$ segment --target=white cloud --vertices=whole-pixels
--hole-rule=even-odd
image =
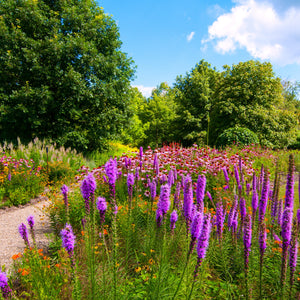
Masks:
[[[284,11],[277,12],[276,0],[267,0],[270,2],[264,2],[252,0],[237,0],[235,5],[229,13],[225,13],[218,17],[216,21],[208,28],[209,38],[201,42],[205,44],[212,41],[216,50],[221,53],[225,53],[232,52],[239,48],[246,49],[254,58],[258,58],[263,60],[267,59],[279,64],[283,65],[295,63],[300,64],[300,7],[292,6],[286,7]]]
[[[148,87],[141,85],[134,85],[136,86],[132,86],[138,88],[139,91],[141,92],[143,96],[148,98],[149,97],[150,97],[153,90],[154,89],[156,88],[154,87]]]
[[[191,32],[188,36],[187,34],[187,41],[190,42],[193,38],[195,34],[195,32]]]

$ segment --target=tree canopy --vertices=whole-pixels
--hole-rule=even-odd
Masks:
[[[18,136],[23,140],[30,140],[36,136],[40,138],[51,138],[60,144],[71,146],[83,151],[87,149],[91,150],[103,147],[104,141],[121,130],[127,119],[130,83],[134,73],[133,60],[120,50],[121,44],[118,28],[114,20],[91,0],[8,0],[0,2],[0,139],[13,140]]]

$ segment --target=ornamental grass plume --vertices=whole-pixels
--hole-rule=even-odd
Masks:
[[[204,209],[204,201],[205,191],[206,183],[206,179],[205,175],[199,175],[198,177],[196,189],[196,194],[197,210],[202,213],[203,213]]]
[[[264,177],[260,200],[259,205],[259,219],[258,217],[259,223],[261,223],[264,221],[267,205],[268,201],[269,189],[269,177],[268,170],[265,170],[264,173]]]
[[[176,210],[173,210],[173,211],[170,216],[170,223],[171,235],[175,234],[174,233],[174,229],[176,228],[176,223],[178,219],[178,215]]]
[[[0,286],[3,298],[6,299],[10,298],[12,290],[11,289],[8,284],[8,280],[7,275],[5,272],[1,272],[0,270]]]
[[[293,213],[291,208],[290,207],[286,207],[283,213],[282,219],[282,223],[281,227],[282,229],[281,233],[282,237],[282,254],[281,275],[281,279],[280,279],[282,290],[285,284],[286,274],[287,264],[288,248],[290,243],[291,237],[292,223]]]
[[[19,232],[25,243],[26,247],[30,247],[29,241],[28,238],[28,233],[26,225],[23,222],[19,227]]]
[[[98,197],[97,199],[96,206],[99,212],[100,216],[100,225],[102,225],[105,221],[105,214],[107,209],[107,205],[106,201],[104,197]]]
[[[294,158],[293,154],[290,154],[289,159],[289,167],[288,171],[286,187],[285,198],[285,208],[289,207],[290,208],[293,210],[294,200],[294,175],[295,169]]]
[[[187,175],[184,182],[184,196],[183,207],[184,215],[186,223],[186,229],[187,237],[190,229],[190,225],[192,220],[193,198],[192,180],[190,176],[190,175]]]

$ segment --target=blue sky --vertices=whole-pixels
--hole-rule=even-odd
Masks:
[[[283,80],[300,81],[300,0],[294,0],[181,0],[98,0],[98,4],[117,22],[122,43],[122,50],[132,57],[137,67],[135,80],[131,83],[146,96],[150,96],[151,90],[163,82],[167,82],[171,87],[179,75],[184,75],[192,69],[202,58],[221,72],[223,65],[230,65],[253,59],[272,62],[275,74]]]

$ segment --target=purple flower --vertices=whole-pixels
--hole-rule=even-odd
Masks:
[[[233,204],[228,215],[228,228],[230,229],[232,226],[233,219],[236,211],[237,210],[238,202],[238,197],[239,196],[235,195],[235,199]]]
[[[222,170],[223,170],[224,177],[226,182],[228,183],[229,182],[229,178],[228,174],[227,169],[225,166]]]
[[[175,233],[174,232],[175,227],[176,229],[176,225],[175,225],[178,219],[178,215],[176,210],[173,210],[173,211],[170,216],[170,224],[171,234]]]
[[[289,253],[289,257],[290,275],[290,284],[292,287],[294,279],[294,275],[296,268],[297,264],[298,246],[298,238],[297,240],[298,232],[297,227],[298,227],[296,218],[293,221],[293,226],[292,235]]]
[[[11,173],[9,171],[8,176],[8,181],[11,181]]]
[[[182,209],[181,208],[180,202],[180,198],[181,184],[179,181],[176,186],[176,189],[174,195],[174,207],[178,210]]]
[[[35,223],[34,218],[33,214],[32,216],[31,214],[27,219],[28,224],[31,230],[32,229],[33,229]]]
[[[28,238],[28,233],[26,225],[23,222],[19,227],[19,232],[24,241],[26,246],[30,247],[29,241]]]
[[[162,225],[163,219],[163,215],[161,210],[159,209],[161,208],[157,208],[156,213],[156,221],[157,227],[160,227]]]
[[[100,220],[101,224],[103,224],[105,220],[105,213],[107,209],[107,204],[105,198],[101,197],[98,197],[96,204],[96,206],[100,214]]]
[[[253,216],[255,216],[258,206],[258,197],[257,190],[256,175],[254,171],[253,175],[252,188],[252,204]]]
[[[209,214],[205,214],[203,219],[203,223],[201,232],[200,236],[198,240],[197,249],[197,253],[198,259],[202,262],[205,257],[207,248],[208,248],[209,242],[210,233],[211,229],[211,215]]]
[[[259,245],[261,258],[264,255],[266,247],[266,242],[267,236],[266,227],[265,223],[263,223],[259,225]]]
[[[66,224],[65,228],[61,230],[60,234],[62,239],[62,245],[66,250],[69,253],[70,257],[73,253],[75,245],[75,236],[72,229],[71,225],[67,224]]]
[[[199,175],[197,182],[196,193],[197,209],[199,212],[203,212],[204,210],[204,199],[205,193],[206,181],[206,177],[203,175]]]
[[[236,165],[234,165],[234,172],[236,181],[238,188],[240,185],[240,180],[239,173],[238,169]]]
[[[69,206],[68,205],[68,193],[69,189],[67,185],[64,184],[61,188],[61,190],[64,200],[65,207]]]
[[[240,200],[240,210],[241,218],[241,222],[243,225],[246,215],[246,203],[244,198],[242,197]]]
[[[246,186],[246,193],[248,197],[250,193],[250,183],[247,183]]]
[[[289,168],[287,178],[286,188],[285,199],[285,208],[289,207],[292,209],[293,209],[294,197],[294,170],[295,172],[294,158],[292,154],[289,157]]]
[[[247,214],[245,218],[244,229],[244,235],[243,239],[244,247],[244,253],[245,269],[247,270],[249,266],[249,254],[251,250],[252,229],[251,215]]]
[[[224,216],[223,206],[222,202],[218,202],[217,204],[216,211],[216,218],[217,234],[220,242],[222,239],[223,228],[225,215]]]
[[[108,178],[109,185],[114,185],[116,181],[117,177],[117,161],[113,159],[110,159],[105,165],[105,172]]]
[[[297,210],[297,214],[296,217],[297,215],[297,220],[298,228],[300,228],[300,209]]]
[[[141,146],[139,150],[139,155],[141,161],[143,157],[143,147]]]
[[[191,228],[191,239],[189,253],[190,254],[192,253],[195,246],[196,242],[200,235],[202,227],[203,215],[203,214],[197,211],[196,211],[192,221]]]
[[[150,185],[150,192],[152,201],[154,201],[154,200],[156,196],[156,183],[154,179]]]
[[[165,213],[166,214],[170,207],[170,186],[167,184],[163,185],[162,184],[161,188],[159,200],[157,205],[158,207],[161,211],[164,217]]]
[[[239,157],[239,168],[240,174],[241,182],[244,183],[244,180],[242,166],[242,159],[243,158]]]
[[[132,173],[128,173],[127,177],[127,181],[128,193],[130,200],[131,201],[133,193],[134,178],[134,174]]]
[[[267,206],[269,190],[269,179],[268,172],[267,169],[264,173],[264,179],[262,188],[261,197],[259,204],[259,223],[263,222],[264,220]]]
[[[172,169],[170,169],[168,176],[168,183],[171,187],[174,183],[174,174]]]
[[[282,217],[282,226],[281,224],[282,230],[282,236],[283,242],[282,240],[283,249],[284,247],[288,248],[291,238],[292,221],[293,213],[291,208],[287,207],[284,211]]]
[[[186,221],[187,229],[187,233],[188,233],[190,225],[192,218],[193,199],[193,197],[192,180],[190,176],[191,175],[187,175],[185,179],[184,186],[184,199],[183,204],[184,216]]]
[[[1,272],[0,270],[0,286],[3,298],[7,300],[11,293],[11,290],[8,284],[8,280],[7,276],[5,272]]]
[[[283,202],[284,201],[280,200],[278,202],[278,206],[277,215],[278,213],[277,217],[278,225],[282,226],[280,225],[282,225],[282,221],[283,207]]]
[[[140,180],[139,179],[139,170],[140,169],[136,168],[135,177],[136,181]]]
[[[154,171],[155,170],[157,176],[159,173],[159,163],[157,155],[157,152],[154,157],[153,166]]]

